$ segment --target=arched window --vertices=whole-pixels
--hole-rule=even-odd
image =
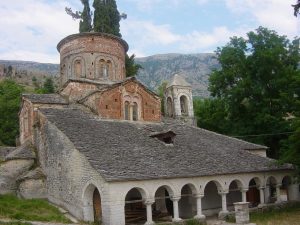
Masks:
[[[181,95],[180,100],[181,114],[184,115],[188,115],[188,100],[186,96],[182,96]]]
[[[173,117],[173,105],[171,97],[168,97],[167,100],[167,114],[169,117]]]
[[[99,78],[104,78],[105,76],[105,66],[106,68],[105,62],[102,58],[99,62],[99,69],[98,67]]]
[[[132,117],[133,121],[137,121],[138,119],[138,107],[137,103],[134,103],[132,109],[133,107],[132,113]]]
[[[107,77],[109,77],[112,73],[112,64],[110,60],[108,60],[106,66],[107,64],[106,70],[107,68]]]
[[[125,120],[130,120],[130,105],[128,101],[126,101],[125,104]]]
[[[74,70],[76,79],[77,78],[78,78],[82,76],[82,65],[81,60],[76,60],[75,63],[74,68],[75,66]]]

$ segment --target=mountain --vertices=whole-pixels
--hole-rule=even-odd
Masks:
[[[176,73],[178,73],[184,77],[193,86],[193,93],[195,96],[208,97],[209,93],[207,89],[209,75],[213,69],[218,69],[220,66],[215,55],[211,53],[203,53],[199,54],[167,54],[157,55],[141,58],[136,58],[136,62],[144,68],[139,73],[137,77],[138,79],[151,89],[155,91],[162,81],[168,81]],[[50,76],[54,78],[54,80],[58,80],[59,72],[59,64],[52,64],[32,62],[22,61],[14,61],[0,60],[0,65],[4,65],[7,69],[10,65],[13,69],[11,73],[17,82],[27,85],[33,85],[32,80],[34,76],[38,81],[41,84],[46,77]]]
[[[215,54],[211,53],[203,53],[199,54],[170,54],[156,55],[143,58],[136,58],[136,62],[140,64],[144,68],[138,73],[138,78],[149,87],[155,91],[162,81],[169,80],[175,73],[179,73],[182,76],[192,85],[193,89],[193,94],[196,96],[205,97],[209,97],[209,93],[207,89],[208,85],[208,79],[210,74],[212,70],[221,68]]]

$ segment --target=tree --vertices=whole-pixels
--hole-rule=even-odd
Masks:
[[[79,28],[80,33],[84,32],[88,32],[92,31],[92,20],[90,8],[89,4],[89,0],[81,0],[81,1],[84,6],[84,8],[81,14],[81,18]]]
[[[156,93],[158,94],[161,99],[161,111],[164,116],[165,113],[165,101],[164,97],[166,89],[168,82],[166,81],[162,81],[158,88],[157,89]]]
[[[19,133],[19,129],[18,114],[20,105],[21,95],[23,91],[23,87],[10,80],[4,80],[0,82],[0,140],[4,145],[8,145],[12,146],[15,145],[15,140]]]
[[[247,33],[247,39],[235,37],[231,38],[230,42],[225,46],[217,49],[216,53],[222,69],[218,71],[214,71],[211,75],[209,89],[213,97],[224,103],[226,107],[226,117],[231,123],[230,129],[225,132],[230,135],[245,136],[244,139],[269,146],[270,148],[269,156],[278,158],[280,153],[280,144],[282,140],[287,139],[288,135],[286,133],[292,131],[289,120],[284,119],[290,114],[294,115],[297,110],[296,103],[300,95],[296,95],[299,88],[296,84],[299,77],[298,62],[300,61],[299,46],[299,38],[291,41],[284,36],[280,36],[274,31],[259,27],[256,31]]]
[[[129,77],[137,75],[138,71],[143,68],[142,67],[140,64],[136,64],[135,61],[135,56],[134,54],[129,57],[129,56],[130,55],[126,54],[125,62],[126,72],[126,77]]]
[[[291,6],[294,8],[294,15],[297,17],[299,13],[300,7],[300,0],[297,0],[297,3],[294,5]]]
[[[94,31],[97,32],[102,32],[115,35],[116,36],[121,37],[120,28],[120,24],[121,17],[119,12],[117,8],[117,5],[115,0],[104,0],[106,1],[100,0],[94,0],[93,7],[95,8],[94,17]]]
[[[41,94],[48,94],[55,93],[55,89],[54,84],[52,78],[48,77],[45,81],[43,85],[43,88],[37,88],[35,91],[36,93]]]

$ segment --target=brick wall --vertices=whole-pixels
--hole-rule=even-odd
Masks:
[[[70,78],[76,79],[83,78],[91,80],[103,80],[120,81],[125,78],[125,54],[128,47],[126,42],[116,37],[99,33],[91,33],[87,34],[82,34],[72,35],[62,40],[58,45],[58,49],[60,53],[61,61],[60,63],[61,67],[61,86]],[[101,77],[102,66],[101,61],[108,63],[107,77]],[[77,72],[81,70],[81,72]]]

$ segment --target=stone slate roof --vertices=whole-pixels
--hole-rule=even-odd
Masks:
[[[190,85],[183,77],[178,74],[175,74],[167,85],[166,88],[169,88],[171,86],[176,86],[191,87],[191,83]]]
[[[9,160],[24,159],[35,159],[35,156],[33,151],[30,145],[25,144],[23,145],[18,147],[7,155],[6,154],[5,160]]]
[[[108,181],[142,180],[147,179],[191,177],[196,177],[210,175],[269,171],[287,169],[292,169],[291,165],[276,166],[274,160],[252,154],[244,149],[260,149],[265,147],[214,133],[206,130],[181,124],[168,124],[160,123],[156,124],[144,123],[135,123],[123,121],[116,121],[100,120],[94,116],[77,109],[42,109],[40,110],[46,117],[52,123],[68,137],[79,151],[84,154],[92,166]],[[167,145],[161,141],[150,136],[154,133],[172,130],[176,135],[173,145]]]
[[[29,100],[33,103],[39,104],[37,103],[44,104],[60,104],[64,105],[68,104],[67,100],[65,99],[61,96],[57,94],[23,94],[23,97]]]

